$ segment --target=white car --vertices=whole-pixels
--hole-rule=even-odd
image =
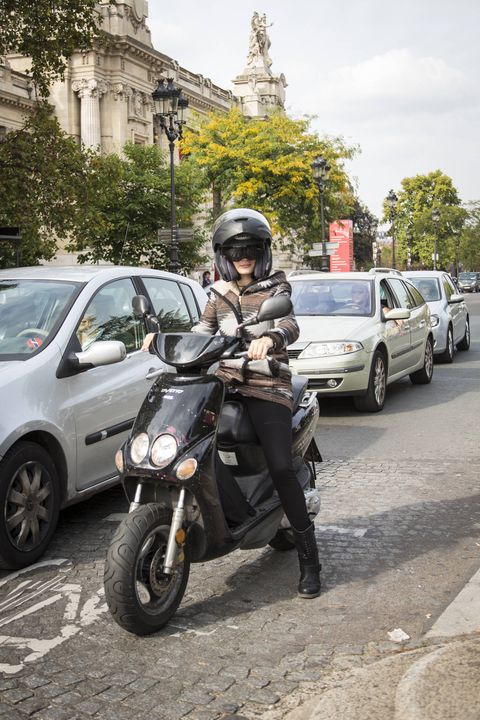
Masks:
[[[0,568],[24,567],[37,560],[45,550],[55,529],[60,508],[103,490],[119,480],[114,462],[115,452],[126,437],[152,381],[149,377],[151,371],[165,367],[157,357],[140,350],[146,331],[145,323],[132,315],[132,298],[145,295],[163,330],[186,331],[196,322],[207,301],[206,295],[198,283],[187,278],[146,268],[78,266],[19,268],[0,271],[0,395],[2,399],[0,414]],[[117,361],[127,354],[123,363]]]
[[[414,384],[430,383],[433,372],[433,336],[428,305],[414,286],[397,272],[370,272],[314,273],[288,277],[292,287],[292,298],[300,332],[299,339],[287,348],[293,373],[308,377],[308,389],[316,390],[319,395],[352,396],[357,410],[375,412],[383,408],[387,385],[408,375]]]
[[[415,285],[425,299],[430,309],[434,340],[434,357],[448,364],[453,361],[455,347],[463,351],[468,350],[470,346],[470,323],[468,309],[463,296],[458,293],[452,280],[448,273],[441,271],[406,271],[401,274]]]

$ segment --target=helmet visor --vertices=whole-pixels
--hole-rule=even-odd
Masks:
[[[263,246],[259,245],[235,245],[231,246],[225,247],[221,250],[223,256],[228,260],[232,262],[237,262],[243,259],[252,260],[256,260],[263,254],[264,250]]]

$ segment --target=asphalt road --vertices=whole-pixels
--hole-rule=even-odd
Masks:
[[[317,437],[325,459],[318,469],[323,508],[316,522],[316,536],[323,564],[323,591],[321,597],[307,602],[296,597],[297,567],[295,553],[278,553],[269,548],[235,553],[212,562],[193,566],[184,601],[170,625],[158,634],[142,639],[126,633],[111,620],[104,601],[102,582],[106,547],[127,504],[118,488],[63,512],[58,531],[43,563],[19,574],[0,573],[0,718],[46,720],[134,720],[147,717],[153,720],[213,720],[231,718],[279,720],[299,692],[319,691],[332,670],[358,666],[398,650],[387,633],[399,628],[408,636],[407,647],[430,642],[428,632],[480,566],[480,512],[478,430],[480,415],[480,295],[467,299],[472,318],[472,349],[456,355],[452,366],[437,365],[430,386],[412,386],[407,379],[389,388],[384,412],[373,415],[358,414],[347,400],[323,402]]]

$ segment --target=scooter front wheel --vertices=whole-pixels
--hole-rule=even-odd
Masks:
[[[157,631],[166,625],[177,609],[185,592],[190,570],[190,558],[188,544],[179,549],[175,566],[171,574],[164,573],[163,568],[172,515],[171,510],[152,503],[141,506],[127,516],[117,529],[107,553],[104,577],[105,596],[112,617],[124,629],[137,635],[146,635]]]

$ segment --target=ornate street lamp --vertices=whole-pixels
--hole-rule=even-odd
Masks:
[[[432,213],[432,218],[434,233],[434,242],[433,265],[433,269],[437,271],[437,261],[438,239],[438,226],[440,218],[440,213],[437,208],[433,208]]]
[[[392,246],[392,268],[395,269],[396,267],[395,242],[395,212],[398,199],[395,193],[392,188],[387,196],[386,201],[389,208],[389,214],[391,226]]]
[[[176,273],[182,268],[178,258],[178,230],[176,220],[176,209],[174,163],[175,140],[182,138],[182,129],[186,122],[186,110],[188,106],[188,99],[183,96],[181,89],[175,86],[172,77],[168,79],[159,79],[157,86],[152,94],[154,106],[154,116],[165,133],[169,142],[170,160],[171,220],[171,241],[169,271]]]
[[[326,159],[317,156],[312,163],[313,176],[319,190],[319,201],[321,232],[322,247],[321,266],[321,271],[328,272],[330,271],[330,258],[327,252],[325,233],[324,202],[324,196],[325,184],[328,178],[331,168]]]

